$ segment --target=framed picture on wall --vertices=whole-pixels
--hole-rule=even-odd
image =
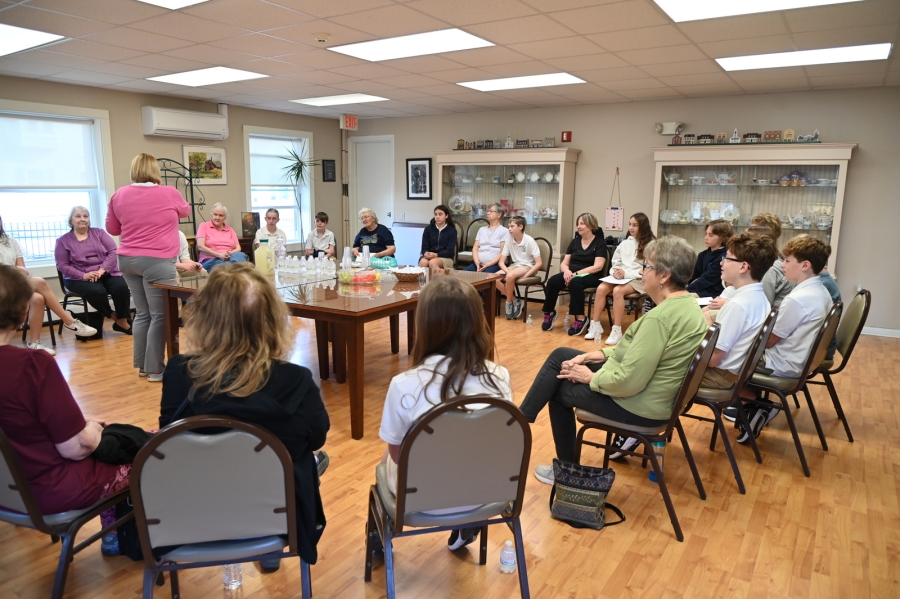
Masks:
[[[184,145],[183,150],[183,164],[190,168],[196,185],[227,185],[226,153],[224,148]]]
[[[426,200],[432,199],[431,184],[431,158],[419,158],[417,159],[407,159],[407,175],[406,179],[407,187],[407,199]]]

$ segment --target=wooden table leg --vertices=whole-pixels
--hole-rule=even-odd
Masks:
[[[336,382],[343,385],[347,380],[347,334],[345,329],[346,325],[342,323],[332,323],[331,335],[332,343],[332,350]]]
[[[490,287],[484,290],[483,296],[484,300],[484,309],[488,327],[490,331],[491,338],[495,340],[495,317],[498,293],[492,280],[492,283]],[[492,344],[490,354],[490,359],[493,359],[494,353],[493,345]]]
[[[171,359],[175,355],[180,353],[178,333],[179,335],[178,318],[178,298],[173,296],[169,289],[164,289],[164,317],[165,335],[167,354],[167,358]]]
[[[315,320],[316,341],[317,347],[320,376],[321,381],[329,378],[330,374],[328,345],[329,341],[329,323],[325,321]]]
[[[390,333],[391,353],[393,354],[399,354],[399,315],[389,315],[389,322]]]
[[[362,439],[364,431],[364,351],[364,324],[361,320],[355,319],[343,327],[347,344],[350,406],[351,428],[351,435],[353,439]]]
[[[407,333],[408,355],[411,355],[415,342],[416,332],[415,327],[416,311],[414,307],[413,309],[407,311]]]

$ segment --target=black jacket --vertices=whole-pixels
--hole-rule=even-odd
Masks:
[[[721,279],[721,262],[727,251],[724,246],[714,251],[708,248],[700,253],[697,260],[691,282],[687,287],[687,291],[697,294],[701,297],[718,297],[725,288]]]
[[[421,254],[428,252],[436,252],[440,258],[454,258],[457,242],[457,232],[456,227],[448,223],[443,230],[438,230],[435,224],[430,224],[424,229],[422,239]]]
[[[300,554],[309,564],[315,564],[317,559],[317,543],[323,533],[326,521],[318,485],[318,475],[313,452],[324,445],[330,425],[329,418],[317,387],[308,368],[277,360],[273,365],[269,381],[262,389],[242,399],[222,394],[210,397],[197,394],[180,415],[179,419],[197,415],[223,415],[259,425],[271,432],[282,441],[290,454],[293,462]],[[164,373],[162,398],[159,422],[161,427],[168,425],[189,391],[191,383],[187,370],[187,358],[183,355],[176,355],[169,360]]]

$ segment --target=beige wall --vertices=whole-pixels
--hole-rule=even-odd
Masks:
[[[859,142],[849,166],[839,253],[836,270],[843,298],[850,300],[858,283],[873,292],[873,304],[867,326],[900,331],[900,279],[896,262],[900,253],[900,215],[898,161],[900,154],[900,87],[689,99],[461,114],[411,118],[363,120],[356,135],[395,135],[395,214],[405,212],[407,222],[428,222],[436,202],[411,201],[405,198],[405,158],[434,157],[435,151],[455,148],[457,139],[502,138],[510,131],[513,139],[555,137],[559,143],[560,131],[573,130],[572,147],[582,150],[577,167],[575,213],[589,211],[600,214],[608,202],[616,165],[621,169],[622,202],[627,212],[652,212],[654,162],[650,148],[668,143],[668,139],[655,133],[654,122],[677,121],[687,122],[687,131],[697,133],[731,131],[736,127],[741,132],[794,128],[800,135],[818,128],[824,141]]]
[[[217,112],[216,104],[167,96],[122,92],[90,87],[69,85],[30,79],[0,76],[0,95],[3,99],[109,110],[115,184],[116,188],[130,184],[130,162],[135,155],[144,152],[182,162],[182,145],[204,145],[223,147],[226,151],[228,185],[197,187],[203,192],[208,207],[219,201],[229,208],[228,224],[240,231],[240,212],[248,210],[249,201],[245,185],[245,161],[243,145],[243,125],[313,132],[315,159],[335,159],[338,168],[337,183],[323,183],[320,167],[314,174],[315,210],[324,210],[329,216],[340,247],[342,203],[340,163],[340,132],[337,120],[303,116],[229,105],[229,139],[222,141],[208,142],[204,140],[143,136],[140,107],[148,105],[203,112]],[[198,218],[198,223],[209,219],[209,207]]]

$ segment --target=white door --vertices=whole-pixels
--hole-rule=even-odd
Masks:
[[[354,238],[359,229],[358,211],[364,207],[372,209],[378,217],[378,222],[389,228],[393,225],[394,171],[394,159],[393,136],[363,136],[349,138],[350,146],[350,195],[349,199],[350,241]]]

